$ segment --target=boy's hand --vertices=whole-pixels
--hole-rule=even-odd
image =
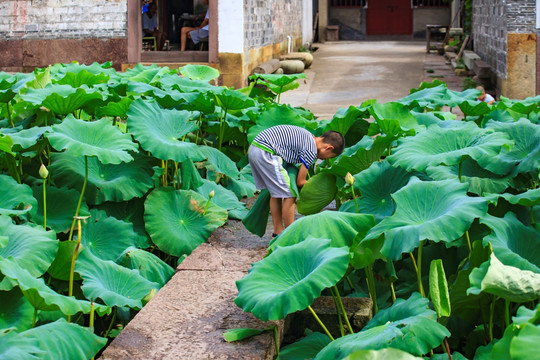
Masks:
[[[306,179],[308,172],[308,170],[304,164],[301,164],[301,165],[299,169],[296,182],[297,186],[299,189],[305,185],[307,181]]]

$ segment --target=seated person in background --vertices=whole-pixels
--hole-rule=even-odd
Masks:
[[[185,51],[188,37],[193,40],[194,44],[198,44],[201,39],[208,39],[209,30],[209,10],[207,9],[204,19],[201,24],[197,27],[181,27],[181,46],[180,51]],[[208,0],[202,0],[204,5],[208,6]]]
[[[479,95],[478,100],[482,102],[486,102],[488,105],[492,105],[495,101],[495,100],[491,95],[486,93],[484,88],[481,86],[477,86],[476,88],[477,90],[481,90],[481,94]]]
[[[156,10],[157,10],[156,4],[152,2],[149,4],[147,12],[142,14],[142,27],[143,37],[155,37],[156,39],[157,50],[161,51],[162,50],[166,40],[166,36],[163,32],[159,31],[158,26]]]

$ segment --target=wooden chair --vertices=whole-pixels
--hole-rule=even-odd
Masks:
[[[199,44],[199,51],[208,50],[208,38],[201,38]]]
[[[143,51],[145,48],[145,43],[146,43],[148,48],[153,51],[155,51],[157,50],[157,46],[156,37],[152,37],[148,36],[150,37],[144,37],[142,38],[143,44]]]

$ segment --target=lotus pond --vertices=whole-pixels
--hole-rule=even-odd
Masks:
[[[348,146],[341,156],[318,164],[300,194],[297,211],[305,215],[270,243],[268,257],[255,264],[246,277],[238,282],[237,305],[263,320],[276,320],[309,306],[320,294],[333,295],[340,315],[341,336],[307,330],[305,338],[280,350],[280,359],[382,358],[529,359],[540,343],[540,261],[539,202],[540,133],[538,97],[519,101],[504,98],[493,107],[476,101],[477,91],[451,92],[442,82],[424,83],[400,101],[382,104],[373,99],[337,112],[332,119],[318,120],[307,110],[279,103],[279,95],[298,86],[294,80],[303,75],[260,75],[247,89],[233,90],[208,83],[220,74],[210,68],[190,65],[179,70],[138,66],[121,74],[107,64],[60,64],[26,74],[0,74],[0,358],[93,358],[174,273],[174,267],[229,219],[241,219],[254,233],[263,233],[267,218],[251,214],[240,199],[255,196],[246,154],[250,141],[263,129],[282,123],[305,127],[317,135],[333,129],[344,134]],[[354,332],[340,306],[341,296],[371,296],[374,316],[364,329]],[[265,329],[236,329],[226,334],[231,341]],[[459,107],[466,117],[460,122],[442,107]],[[335,199],[339,211],[320,211]],[[256,83],[267,85],[263,91]]]

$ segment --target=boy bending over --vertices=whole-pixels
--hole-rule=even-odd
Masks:
[[[296,199],[291,192],[290,180],[283,166],[283,162],[294,164],[301,164],[297,177],[296,183],[299,188],[305,185],[309,167],[318,159],[326,159],[335,157],[342,153],[345,143],[343,135],[334,131],[328,131],[318,138],[308,131],[300,127],[289,125],[279,125],[267,129],[258,134],[253,141],[249,149],[249,160],[255,184],[257,189],[268,189],[271,196],[270,205],[270,210],[273,222],[274,230],[273,236],[277,236],[294,221],[295,213],[295,203]]]

